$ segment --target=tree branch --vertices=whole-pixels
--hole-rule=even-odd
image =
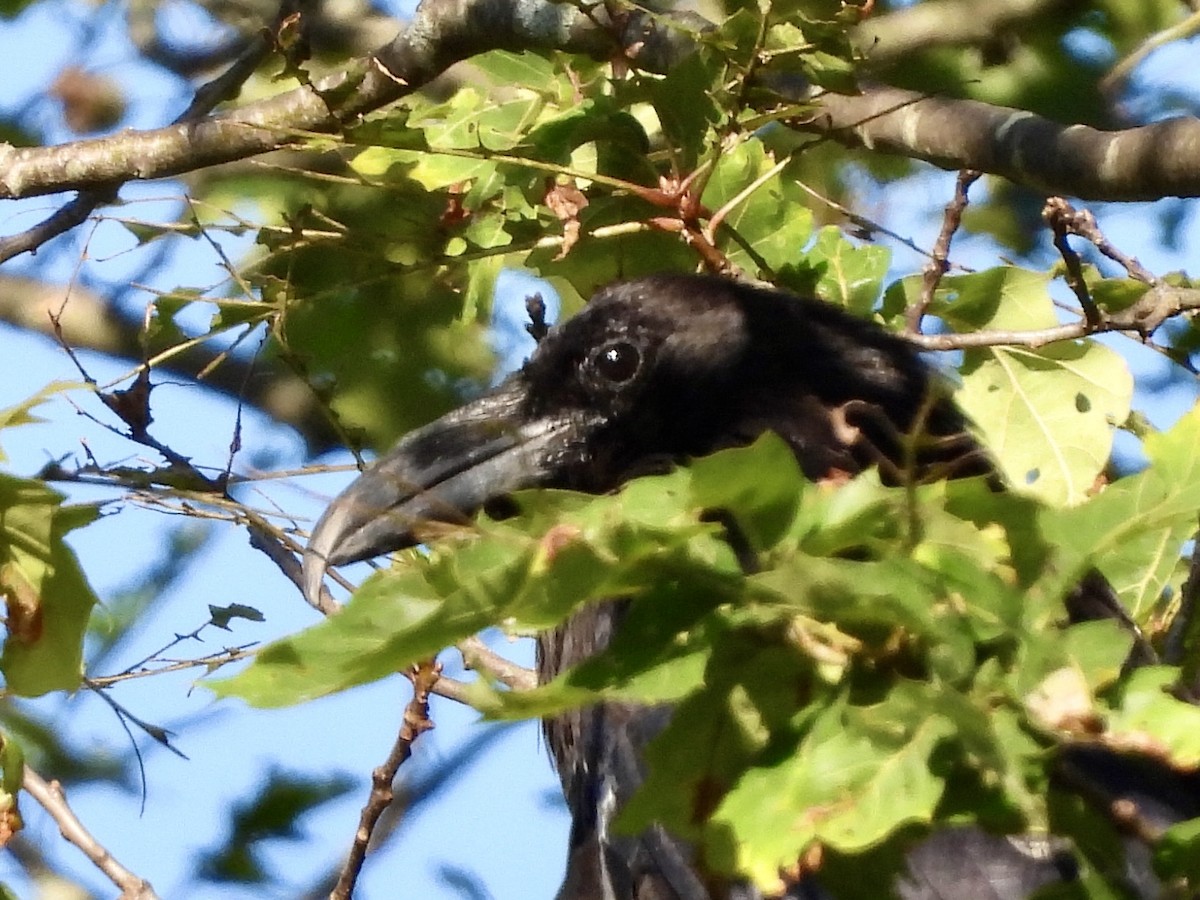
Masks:
[[[60,785],[56,781],[47,782],[26,764],[23,775],[23,789],[41,805],[56,823],[63,837],[76,846],[121,890],[120,900],[158,900],[158,896],[149,882],[125,868],[87,829],[70,808]]]
[[[905,339],[926,350],[944,351],[1002,345],[1023,346],[1035,349],[1059,341],[1070,340],[1105,332],[1125,332],[1144,338],[1153,333],[1164,321],[1184,311],[1200,309],[1200,289],[1176,288],[1160,284],[1148,290],[1137,303],[1112,315],[1098,309],[1099,317],[1095,323],[1089,323],[1086,319],[1042,329],[1023,331],[1005,331],[995,330],[958,334],[940,334],[932,335],[908,333],[901,334]]]
[[[855,42],[865,55],[867,67],[873,69],[902,62],[914,53],[934,47],[969,46],[996,40],[997,36],[1011,31],[1072,4],[1075,0],[1008,0],[1000,4],[992,0],[927,0],[921,3],[900,8],[881,16],[869,18],[854,30]]]
[[[948,170],[972,169],[1000,176],[1049,194],[1065,194],[1087,199],[1115,201],[1150,201],[1169,196],[1200,197],[1200,118],[1180,117],[1111,133],[1082,125],[1062,125],[1029,112],[975,101],[931,97],[898,88],[871,86],[856,96],[824,94],[808,117],[788,121],[796,129],[823,135],[847,145],[865,147],[923,160]]]
[[[99,207],[111,203],[116,199],[120,183],[115,182],[108,184],[101,184],[82,191],[73,199],[49,217],[26,231],[0,240],[0,263],[26,252],[32,252],[49,240],[81,224]],[[199,121],[221,102],[236,97],[242,85],[276,45],[273,33],[263,28],[247,45],[224,73],[197,89],[189,106],[175,121],[176,125]],[[275,28],[292,5],[292,0],[283,0]],[[0,152],[0,165],[4,159]]]
[[[379,819],[394,799],[393,784],[399,768],[410,757],[413,742],[424,732],[434,727],[429,717],[428,700],[431,691],[439,679],[440,669],[432,660],[414,667],[410,675],[414,689],[413,697],[406,708],[397,738],[385,763],[375,769],[372,774],[372,789],[360,816],[360,821],[351,848],[336,885],[329,895],[331,900],[348,900],[352,895],[369,847],[372,834]]]
[[[607,55],[625,45],[646,69],[664,70],[693,47],[688,33],[677,25],[669,28],[648,13],[632,12],[618,24],[598,6],[586,13],[573,6],[534,0],[424,0],[411,22],[395,39],[368,58],[355,60],[339,71],[301,87],[225,114],[149,131],[126,131],[112,136],[41,148],[0,147],[0,199],[45,195],[71,189],[105,188],[129,180],[162,178],[303,143],[306,133],[329,133],[421,87],[455,63],[491,49],[555,49],[591,55]]]
[[[968,192],[971,185],[980,177],[980,172],[965,170],[958,175],[954,197],[944,210],[942,226],[924,270],[921,296],[906,313],[907,329],[914,333],[920,333],[923,316],[932,304],[936,290],[943,276],[949,269],[949,253],[951,241],[961,224],[963,213],[969,202]]]
[[[511,689],[520,691],[531,690],[537,686],[537,674],[532,670],[517,664],[492,651],[479,637],[473,636],[457,643],[457,648],[460,652],[466,667],[473,670],[482,670],[496,678]]]
[[[0,148],[0,199],[42,195],[72,189],[106,189],[127,180],[160,178],[300,144],[308,133],[329,133],[417,89],[455,63],[491,49],[554,49],[600,57],[622,51],[646,71],[666,71],[693,48],[692,33],[709,25],[697,16],[682,13],[671,22],[636,11],[616,21],[600,5],[582,9],[538,0],[424,0],[410,24],[388,45],[313,83],[224,114],[156,130],[120,134],[45,148]],[[1143,200],[1171,196],[1200,196],[1200,119],[1180,118],[1122,131],[1106,132],[1079,125],[1065,126],[1025,112],[974,101],[927,97],[912,91],[870,85],[858,96],[825,95],[815,98],[816,112],[790,123],[799,129],[829,136],[848,144],[879,148],[955,170],[968,168],[999,175],[1049,193],[1110,200]]]

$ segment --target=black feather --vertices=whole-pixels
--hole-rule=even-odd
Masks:
[[[317,591],[325,568],[415,543],[431,520],[454,521],[520,487],[551,486],[605,493],[633,476],[658,471],[774,431],[787,442],[809,479],[844,478],[875,465],[892,483],[991,473],[990,465],[946,391],[910,344],[865,321],[816,300],[710,277],[662,275],[613,285],[597,294],[582,313],[545,333],[529,362],[493,392],[407,437],[337,500],[316,527],[304,560],[308,592]],[[691,848],[658,828],[630,838],[610,831],[612,816],[644,780],[643,751],[671,717],[668,708],[606,703],[549,720],[544,727],[574,821],[562,900],[704,900],[713,884],[696,868]],[[965,827],[938,832],[912,851],[896,891],[905,898],[1018,900],[1043,885],[1071,883],[1078,871],[1071,850],[1039,839],[1012,839]],[[590,606],[539,639],[538,672],[543,682],[609,645],[625,611],[620,601]],[[1109,755],[1079,753],[1067,761],[1073,772],[1113,801],[1136,792],[1145,784]],[[1104,579],[1093,574],[1067,602],[1073,618],[1116,617],[1131,627]],[[1167,822],[1200,813],[1193,785],[1172,781],[1149,792],[1174,794],[1164,806]],[[1144,858],[1129,880],[1131,892],[1150,897],[1158,885]],[[757,896],[747,885],[724,885],[723,896],[739,900]],[[790,896],[822,898],[822,887],[805,881]],[[736,548],[736,523],[726,522]]]

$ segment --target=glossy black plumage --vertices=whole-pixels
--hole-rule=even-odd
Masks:
[[[336,500],[316,527],[305,557],[306,590],[314,596],[326,568],[394,550],[424,539],[432,522],[457,520],[519,488],[545,485],[603,493],[630,479],[775,431],[788,443],[808,478],[845,477],[877,464],[886,479],[948,477],[989,472],[987,459],[967,433],[963,419],[910,345],[869,323],[817,301],[710,277],[663,275],[614,285],[597,294],[584,312],[550,331],[526,365],[490,393],[405,438]],[[546,722],[546,733],[574,821],[563,900],[701,900],[709,895],[704,876],[693,869],[690,848],[658,829],[633,838],[610,835],[607,822],[642,780],[642,750],[669,718],[669,710],[608,703]],[[1071,855],[1040,839],[1014,840],[968,828],[940,832],[914,850],[897,892],[912,899],[1023,898],[1039,886],[1073,879]],[[587,608],[539,640],[539,674],[543,681],[607,645],[623,614],[620,602]],[[1072,612],[1079,619],[1120,613],[1106,585],[1098,578],[1075,593]],[[1189,786],[1172,786],[1186,801],[1170,809],[1175,819],[1200,812]],[[1101,784],[1105,763],[1081,758],[1080,763]],[[796,886],[793,897],[823,897],[818,884]],[[756,897],[750,887],[727,886],[729,898]],[[1129,880],[1154,883],[1144,864]],[[1126,788],[1114,783],[1102,788],[1117,799]]]

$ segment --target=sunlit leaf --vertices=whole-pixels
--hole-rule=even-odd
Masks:
[[[71,548],[63,541],[67,532],[93,521],[99,514],[98,507],[63,507],[63,497],[42,483],[0,474],[0,586],[7,608],[7,630],[0,665],[9,691],[26,696],[38,696],[54,690],[74,690],[81,681],[83,641],[90,612],[97,601]]]

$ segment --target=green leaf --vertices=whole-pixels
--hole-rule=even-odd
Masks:
[[[813,842],[848,852],[869,848],[906,823],[930,821],[944,788],[943,779],[929,759],[939,744],[955,732],[951,721],[940,713],[937,693],[919,686],[901,684],[893,689],[886,700],[872,707],[853,708],[839,702],[822,713],[796,753],[786,755],[775,763],[752,768],[741,777],[714,814],[713,821],[730,829],[729,841],[720,847],[710,847],[707,858],[720,869],[746,874],[765,890],[779,889],[779,872],[792,865]]]
[[[229,630],[229,623],[235,619],[243,619],[255,622],[265,622],[265,616],[256,608],[242,604],[232,604],[228,606],[221,607],[209,604],[209,608],[211,625],[224,630]]]
[[[796,740],[787,732],[795,715],[796,696],[816,694],[827,699],[830,693],[823,685],[813,683],[811,662],[794,648],[755,630],[739,631],[715,630],[714,652],[702,687],[676,707],[663,732],[650,744],[646,754],[648,778],[618,816],[617,830],[632,833],[659,822],[675,833],[697,841],[705,830],[704,816],[770,742],[773,732],[780,732],[784,745],[793,746]]]
[[[254,796],[238,803],[231,809],[228,835],[221,845],[201,852],[196,868],[198,877],[218,883],[264,884],[274,879],[261,858],[264,842],[270,840],[294,841],[303,837],[299,824],[300,819],[317,807],[347,794],[354,786],[354,781],[345,775],[325,775],[315,778],[272,770]]]
[[[733,264],[752,272],[760,272],[759,259],[773,272],[795,261],[800,250],[811,237],[813,215],[804,202],[805,197],[793,181],[774,169],[775,161],[757,138],[743,143],[720,158],[703,194],[703,203],[714,212],[724,211],[722,247]],[[733,240],[726,233],[726,228],[734,233]]]
[[[996,267],[991,269],[967,275],[946,277],[942,280],[930,312],[940,317],[955,331],[961,333],[983,330],[1029,330],[1046,328],[1057,324],[1052,299],[1048,291],[1049,276],[1043,273],[1011,267]]]
[[[1192,408],[1168,433],[1147,437],[1146,450],[1152,464],[1146,471],[1114,483],[1081,507],[1043,516],[1048,538],[1059,548],[1059,554],[1073,556],[1072,567],[1081,570],[1085,564],[1093,564],[1110,580],[1134,620],[1145,623],[1176,567],[1184,544],[1194,533],[1200,501],[1200,459],[1194,449],[1200,442],[1200,406]]]
[[[1165,666],[1147,666],[1133,672],[1122,687],[1110,713],[1106,717],[1106,726],[1101,738],[1106,745],[1120,751],[1137,753],[1152,757],[1179,770],[1193,770],[1200,766],[1200,708],[1176,698],[1169,692],[1178,677],[1178,669]]]
[[[664,135],[678,157],[682,171],[690,171],[700,157],[710,127],[720,120],[721,112],[714,98],[718,95],[718,85],[724,68],[719,58],[700,53],[693,53],[671,68],[667,77],[650,81],[650,93]]]
[[[1087,497],[1108,460],[1114,427],[1129,415],[1133,380],[1123,359],[1112,350],[1089,340],[1056,343],[1039,349],[1021,346],[996,346],[965,351],[958,402],[975,424],[1012,486],[1058,505],[1077,505]],[[1012,268],[997,268],[990,271],[945,279],[932,309],[957,331],[1022,331],[1044,329],[1057,323],[1045,275]]]
[[[696,503],[700,508],[730,513],[755,551],[763,551],[775,545],[783,536],[793,521],[808,485],[789,446],[773,432],[767,432],[748,447],[719,452],[694,461],[691,466],[691,489]]]
[[[335,615],[291,637],[272,643],[257,653],[251,666],[232,678],[207,682],[217,696],[238,696],[254,706],[271,707],[296,704],[388,676],[407,663],[433,655],[457,638],[459,632],[445,625],[439,614],[443,599],[426,578],[419,563],[386,579],[377,575],[361,587],[349,603]],[[417,632],[399,641],[400,647],[391,646],[396,633]],[[477,629],[486,626],[487,610],[482,612]]]
[[[63,507],[63,496],[40,482],[0,474],[0,588],[7,603],[7,629],[0,664],[9,691],[24,696],[38,696],[54,690],[74,690],[81,682],[83,641],[90,613],[97,601],[75,556],[64,540],[66,532],[93,521],[100,514],[97,506]]]
[[[835,226],[826,226],[820,230],[817,239],[804,256],[806,265],[818,273],[814,288],[819,297],[863,316],[873,311],[879,299],[883,282],[890,264],[890,251],[884,246],[871,244],[858,246],[847,240]]]
[[[955,398],[971,418],[1012,486],[1055,504],[1074,505],[1085,500],[1108,461],[1115,426],[1129,415],[1133,383],[1126,363],[1115,351],[1092,341],[1060,342],[1035,351],[1020,347],[997,347],[965,353],[962,386]]]
[[[351,162],[351,167],[365,176],[375,178],[393,175],[393,167],[400,167],[406,177],[413,180],[429,191],[437,191],[456,184],[486,177],[495,171],[496,164],[475,154],[467,153],[453,155],[428,151],[400,150],[381,147],[371,147],[358,154]]]
[[[1200,883],[1200,817],[1171,826],[1164,832],[1157,845],[1155,855],[1155,869],[1162,875],[1169,878],[1187,878],[1191,884]]]
[[[519,85],[524,89],[546,93],[555,92],[558,87],[559,76],[556,65],[550,60],[533,52],[514,53],[502,50],[495,50],[472,57],[471,66],[481,71],[495,84],[501,86]]]
[[[213,315],[208,328],[213,332],[246,324],[254,324],[270,320],[278,311],[274,305],[256,301],[245,301],[221,299],[208,301],[217,306],[217,312]]]

